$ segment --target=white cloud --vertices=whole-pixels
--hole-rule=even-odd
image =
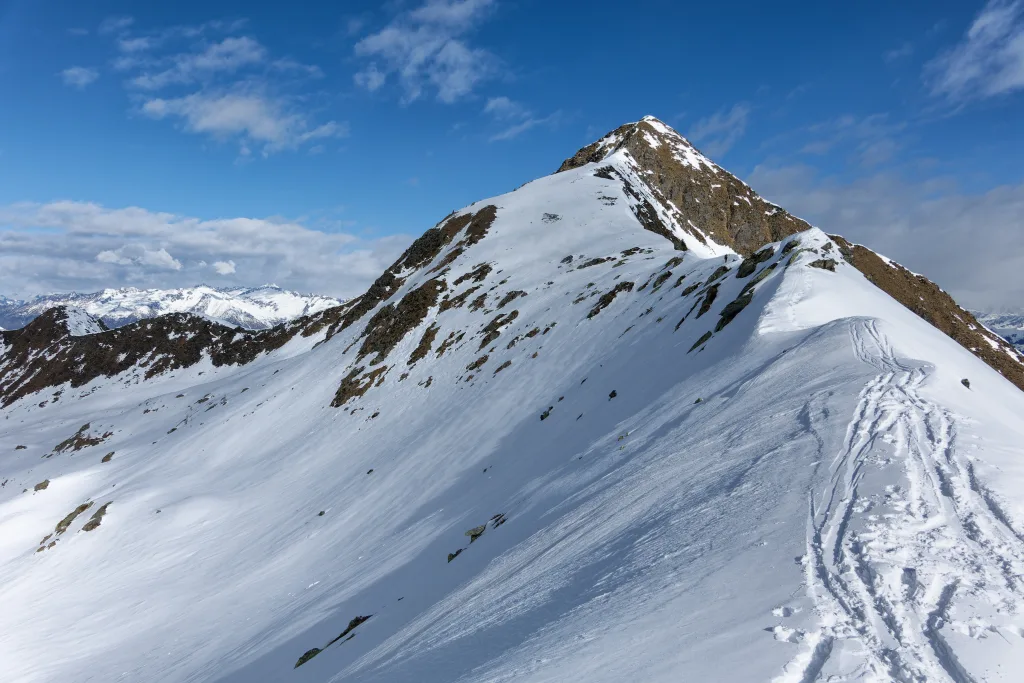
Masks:
[[[561,111],[557,111],[545,117],[537,118],[530,116],[498,132],[490,137],[490,141],[496,141],[509,140],[515,138],[529,130],[538,126],[545,125],[554,125],[561,119]]]
[[[944,95],[955,100],[963,100],[990,97],[1024,89],[1024,3],[1020,0],[990,0],[975,19],[964,37],[957,45],[928,64],[925,69],[934,94]]]
[[[132,245],[126,245],[114,250],[102,250],[95,256],[98,262],[125,266],[132,265],[158,269],[181,270],[182,264],[163,248],[155,249],[149,249],[142,245],[136,244]]]
[[[210,45],[200,52],[178,54],[171,58],[172,65],[168,68],[154,73],[144,73],[130,80],[131,85],[145,90],[157,90],[173,84],[186,84],[207,78],[218,73],[233,73],[243,67],[261,63],[266,57],[266,50],[259,42],[249,37],[227,37],[221,41]]]
[[[311,78],[321,78],[325,75],[319,66],[304,64],[290,58],[281,58],[270,63],[270,68],[275,71],[293,73],[301,73]]]
[[[60,75],[66,85],[80,89],[83,89],[98,79],[99,73],[97,69],[88,67],[74,66],[61,71]]]
[[[468,46],[463,37],[483,20],[494,6],[494,0],[428,0],[424,5],[402,13],[383,29],[360,40],[355,47],[355,55],[371,60],[368,66],[354,76],[356,84],[372,91],[380,88],[390,74],[395,74],[403,90],[403,100],[409,102],[418,99],[426,88],[432,88],[441,102],[451,103],[471,93],[475,86],[496,72],[496,59],[489,51]]]
[[[212,271],[221,276],[245,274],[248,286],[274,282],[288,288],[348,297],[358,294],[384,270],[409,243],[409,236],[394,236],[370,241],[336,230],[320,232],[301,222],[282,219],[239,218],[206,220],[136,208],[112,209],[90,203],[60,201],[47,204],[26,203],[0,206],[0,293],[22,297],[50,291],[91,291],[114,286],[166,287],[191,286],[207,280]]]
[[[236,263],[232,260],[227,261],[218,261],[213,263],[214,270],[220,275],[236,274]]]
[[[561,119],[561,110],[544,117],[538,117],[527,107],[505,96],[489,97],[482,112],[489,115],[497,122],[503,125],[503,129],[490,136],[490,142],[513,139],[531,129],[541,125],[554,125]]]
[[[810,139],[799,151],[808,154],[821,155],[829,153],[836,149],[849,153],[854,161],[862,166],[869,167],[876,166],[892,159],[902,146],[897,137],[907,128],[904,122],[893,122],[887,114],[881,113],[861,117],[846,115],[803,128],[799,133]]]
[[[518,117],[529,114],[528,110],[520,104],[504,96],[495,97],[489,98],[484,108],[484,112],[500,119]]]
[[[725,154],[744,134],[751,109],[746,103],[738,103],[727,112],[723,110],[695,122],[686,135],[701,146],[704,152],[710,156],[714,157]]]
[[[102,35],[107,35],[120,33],[131,27],[134,23],[134,18],[127,16],[113,16],[103,20],[98,27],[97,32]]]
[[[382,87],[386,81],[386,73],[380,71],[375,63],[370,63],[367,67],[354,75],[354,80],[357,85],[371,92],[375,91]]]
[[[758,192],[831,233],[837,233],[867,246],[934,280],[966,307],[982,309],[1007,306],[1019,307],[1024,298],[1024,280],[1017,275],[1024,271],[1024,242],[1020,238],[1020,218],[1024,213],[1024,184],[997,187],[983,194],[961,193],[951,181],[939,178],[913,183],[886,172],[845,183],[821,176],[806,166],[774,167],[758,166],[747,180]]]
[[[118,41],[118,47],[122,52],[131,53],[139,52],[147,50],[153,47],[153,39],[146,37],[136,37],[134,38],[123,38]]]
[[[319,122],[301,106],[315,93],[301,92],[312,79],[324,77],[320,68],[288,57],[276,58],[254,37],[242,35],[221,35],[242,29],[245,22],[207,22],[192,26],[178,26],[150,31],[145,36],[127,32],[127,24],[120,29],[116,41],[120,53],[113,63],[114,70],[128,73],[126,85],[139,112],[152,119],[178,122],[184,131],[237,142],[240,162],[251,158],[257,149],[265,156],[283,150],[294,150],[312,141],[347,136],[347,123],[333,121]],[[156,96],[155,92],[173,88],[170,95]]]
[[[155,119],[174,117],[183,120],[186,130],[196,133],[207,134],[219,139],[238,138],[244,149],[251,143],[261,144],[265,154],[286,149],[294,149],[311,140],[333,137],[345,137],[348,133],[347,126],[333,121],[313,127],[301,113],[287,110],[284,101],[254,92],[199,92],[179,98],[147,100],[142,107],[143,113]]]
[[[884,56],[887,62],[893,62],[908,57],[913,54],[914,48],[912,43],[907,42],[897,48],[892,49],[886,52]]]

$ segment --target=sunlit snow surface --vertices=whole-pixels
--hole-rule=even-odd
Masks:
[[[817,229],[796,237],[807,251],[776,252],[748,307],[703,346],[688,352],[751,278],[736,278],[739,257],[675,252],[667,241],[638,227],[619,184],[594,176],[592,165],[539,180],[491,201],[499,215],[486,237],[453,262],[447,283],[486,261],[495,269],[483,284],[488,309],[434,311],[388,355],[386,381],[341,408],[329,407],[341,379],[351,370],[367,316],[324,344],[303,337],[247,366],[214,368],[209,362],[144,382],[129,374],[64,391],[55,403],[33,395],[0,412],[0,657],[5,681],[405,682],[592,681],[1017,681],[1024,666],[1024,394],[965,350],[881,292],[841,260],[834,273],[809,266],[830,241]],[[45,457],[83,425],[112,436],[99,445]],[[700,291],[681,294],[728,264],[710,312],[696,318]],[[492,345],[479,350],[481,326],[514,308],[519,314]],[[83,502],[94,501],[49,550],[35,551],[61,519]],[[411,367],[406,362],[430,323],[440,325],[432,353]],[[628,280],[637,285],[591,319],[587,316],[601,294]],[[332,640],[357,616],[373,616],[297,669],[299,656]],[[675,256],[684,256],[657,290],[642,286]],[[428,265],[408,279],[391,302],[435,276]],[[506,518],[470,544],[465,532],[500,514]],[[626,259],[578,269],[579,263],[641,247]],[[112,501],[98,529],[80,530],[97,506]],[[454,330],[466,338],[437,359],[436,348]],[[512,289],[528,292],[500,311],[493,306]],[[490,358],[475,372],[466,368],[486,352]]]

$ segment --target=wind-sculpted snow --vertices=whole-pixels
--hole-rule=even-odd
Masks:
[[[267,333],[242,333],[184,319],[155,338],[160,323],[71,338],[66,325],[0,335],[7,362],[23,351],[30,362],[12,369],[26,390],[2,408],[0,435],[0,656],[6,677],[26,683],[127,680],[166,683],[609,681],[1014,681],[1024,662],[1021,576],[1024,571],[1024,394],[970,351],[870,282],[842,242],[813,229],[758,244],[744,257],[686,234],[687,251],[642,223],[633,207],[661,201],[634,159],[601,148],[602,157],[451,214],[423,236],[357,300]],[[115,337],[126,342],[102,357],[107,371],[76,375]],[[46,361],[73,374],[59,383]]]

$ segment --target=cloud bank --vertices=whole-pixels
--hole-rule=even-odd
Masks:
[[[345,233],[316,231],[295,220],[238,218],[207,220],[132,207],[113,209],[91,203],[60,201],[46,204],[24,203],[0,206],[0,293],[16,298],[57,291],[93,291],[109,287],[182,287],[200,284],[253,286],[271,282],[290,289],[346,297],[360,294],[406,247],[411,238],[401,235],[369,240]]]

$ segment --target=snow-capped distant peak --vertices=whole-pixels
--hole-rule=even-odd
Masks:
[[[109,327],[117,327],[143,319],[171,313],[191,313],[228,326],[250,329],[265,329],[339,305],[341,301],[330,296],[306,295],[282,289],[273,284],[251,288],[217,288],[201,285],[193,288],[167,289],[108,288],[98,292],[43,295],[28,301],[22,301],[0,298],[0,327],[11,329],[20,328],[47,310],[62,306],[80,310],[102,321]]]
[[[105,331],[107,328],[103,323],[84,310],[79,308],[64,308],[65,324],[71,336],[83,336],[97,333]]]
[[[1015,346],[1020,352],[1024,354],[1024,313],[1004,312],[993,312],[991,313],[975,313],[978,320],[988,328]]]

